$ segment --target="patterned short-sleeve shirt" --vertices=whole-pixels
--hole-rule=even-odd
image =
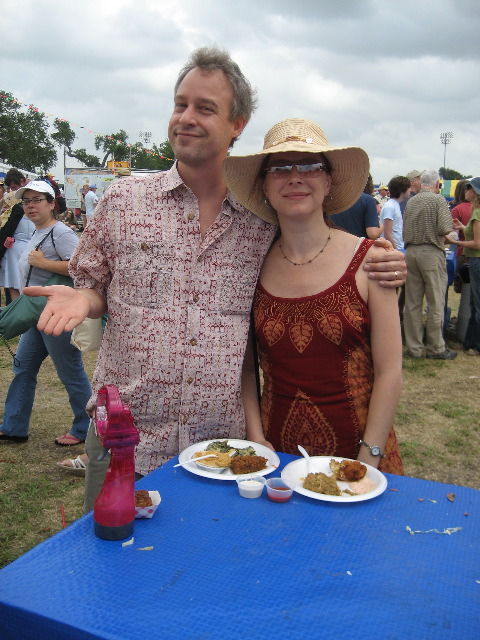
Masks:
[[[175,167],[164,173],[119,180],[110,187],[100,202],[70,262],[70,272],[77,288],[94,288],[107,298],[108,322],[94,375],[92,403],[102,384],[115,384],[131,410],[141,437],[136,454],[136,471],[146,474],[191,444],[207,438],[245,437],[245,421],[241,398],[240,380],[254,292],[261,265],[275,234],[275,228],[248,211],[227,194],[216,221],[201,238],[197,198],[183,183]]]

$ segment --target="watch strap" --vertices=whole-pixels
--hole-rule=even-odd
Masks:
[[[366,446],[370,451],[373,456],[378,456],[382,459],[386,457],[386,456],[378,446],[374,445],[370,445],[365,441],[361,439],[360,439],[358,444]]]

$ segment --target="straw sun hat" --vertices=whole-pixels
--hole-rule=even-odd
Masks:
[[[261,180],[257,180],[261,165],[265,157],[273,153],[289,152],[322,153],[328,158],[332,169],[332,184],[329,195],[323,201],[323,210],[330,215],[346,210],[357,201],[364,189],[369,173],[369,161],[367,153],[363,149],[356,147],[335,148],[329,144],[322,129],[313,122],[305,119],[293,118],[276,123],[266,134],[262,151],[246,156],[227,157],[223,165],[223,172],[228,188],[241,204],[269,223],[278,224],[278,219],[274,210],[265,201]]]

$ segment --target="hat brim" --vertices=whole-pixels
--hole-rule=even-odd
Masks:
[[[55,198],[55,193],[51,186],[46,183],[40,183],[40,181],[32,181],[24,186],[18,189],[15,193],[15,198],[21,199],[23,195],[27,190],[31,190],[40,193],[44,193],[48,194],[54,198]]]
[[[369,159],[367,153],[359,147],[345,147],[335,148],[309,144],[296,140],[293,146],[290,140],[289,142],[275,146],[273,153],[278,153],[296,151],[311,154],[324,154],[328,159],[332,168],[332,183],[329,196],[323,201],[323,211],[330,215],[344,211],[353,205],[359,198],[365,187],[369,172]],[[259,172],[264,158],[272,154],[272,150],[268,150],[246,156],[228,156],[223,163],[223,174],[228,188],[236,199],[245,207],[267,222],[278,225],[278,218],[276,212],[266,203]]]
[[[473,189],[476,194],[480,196],[480,179],[478,178],[474,178],[471,180],[467,180],[466,186],[468,186]]]

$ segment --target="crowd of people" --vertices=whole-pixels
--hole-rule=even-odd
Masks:
[[[417,177],[394,177],[377,203],[373,196],[367,153],[358,147],[339,148],[330,144],[320,126],[299,117],[278,122],[266,134],[263,150],[245,157],[226,156],[254,113],[257,98],[247,79],[227,52],[213,47],[197,49],[177,77],[168,134],[177,161],[170,170],[140,178],[132,177],[114,182],[98,203],[93,184],[84,195],[86,227],[77,245],[40,258],[35,234],[61,226],[63,236],[79,238],[70,225],[55,221],[52,202],[30,182],[14,193],[35,228],[32,246],[27,245],[22,263],[41,273],[61,266],[73,279],[76,288],[42,286],[47,278],[31,280],[24,294],[49,298],[36,328],[23,335],[20,342],[36,343],[33,369],[49,352],[49,343],[69,340],[70,332],[87,317],[98,318],[108,311],[109,317],[87,401],[81,394],[85,421],[92,414],[99,387],[114,383],[131,410],[142,440],[136,450],[136,471],[144,476],[191,444],[213,438],[248,438],[277,450],[296,453],[296,445],[303,444],[310,453],[355,458],[394,473],[404,472],[392,423],[401,389],[402,345],[396,291],[406,282],[405,254],[414,274],[430,235],[421,236],[416,218],[429,209],[443,211],[434,172],[420,172],[421,190],[414,198],[411,192]],[[85,442],[85,454],[62,463],[69,468],[86,468],[85,510],[91,510],[108,466],[108,456],[100,460],[101,446],[92,423],[85,436],[84,422],[75,425],[57,444]],[[437,309],[425,290],[432,320],[427,322],[427,357],[444,357],[448,351],[433,332]],[[11,435],[27,436],[29,413],[20,431],[9,422],[6,408],[0,439],[20,442]],[[409,317],[411,339],[417,339],[416,310],[408,297],[408,278],[405,323]],[[402,222],[415,233],[401,247],[401,204],[408,198]],[[263,395],[259,401],[257,390],[257,359],[264,373]],[[450,227],[437,228],[434,246],[455,226],[450,215]],[[469,251],[475,242],[467,225],[464,232]],[[406,346],[415,358],[417,343]],[[342,229],[354,222],[356,230]]]

